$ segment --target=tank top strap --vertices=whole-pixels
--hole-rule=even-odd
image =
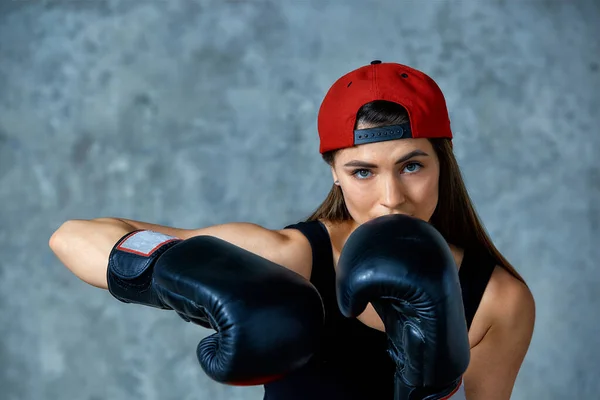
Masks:
[[[317,289],[320,292],[327,310],[332,305],[337,306],[333,285],[335,281],[335,274],[333,256],[329,234],[324,224],[319,221],[310,221],[306,222],[301,222],[286,226],[285,229],[297,229],[306,237],[310,244],[312,249],[312,265],[310,281]]]
[[[464,253],[463,260],[459,272],[459,280],[461,285],[465,315],[467,322],[467,327],[470,329],[474,317],[496,264],[494,260],[490,256],[471,249],[466,249]]]

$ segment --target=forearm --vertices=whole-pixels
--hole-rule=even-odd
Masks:
[[[118,240],[126,234],[137,228],[119,219],[107,218],[101,218],[92,220],[70,220],[62,224],[60,228],[50,238],[49,245],[51,249],[62,263],[74,274],[86,283],[100,288],[107,289],[106,276],[109,256],[112,249]]]

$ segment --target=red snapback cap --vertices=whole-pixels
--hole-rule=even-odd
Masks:
[[[318,129],[320,140],[320,153],[354,146],[359,144],[404,138],[452,138],[450,121],[444,96],[435,81],[424,73],[404,65],[393,63],[386,63],[376,60],[339,78],[328,91],[320,107],[318,118]],[[406,124],[387,127],[358,130],[354,129],[357,112],[364,105],[375,100],[385,100],[399,104],[407,110],[410,122]]]

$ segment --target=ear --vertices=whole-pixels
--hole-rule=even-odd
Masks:
[[[333,166],[329,167],[331,168],[332,177],[334,182],[338,182],[339,180],[336,172]]]

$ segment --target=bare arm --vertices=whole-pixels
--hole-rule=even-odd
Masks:
[[[50,237],[49,246],[58,258],[68,269],[85,282],[91,285],[105,289],[107,288],[106,275],[109,254],[116,242],[127,233],[136,229],[132,226],[120,220],[99,219],[90,221],[82,220],[71,220],[63,223],[57,231]]]
[[[116,242],[127,233],[139,229],[152,230],[183,239],[201,235],[215,236],[288,268],[308,278],[310,274],[312,259],[310,245],[304,236],[295,230],[272,231],[254,224],[246,223],[235,223],[219,225],[198,229],[182,229],[123,219],[111,218],[100,218],[91,220],[71,220],[64,223],[51,237],[49,243],[50,247],[59,259],[69,270],[86,283],[103,289],[107,288],[106,275],[109,255]]]

